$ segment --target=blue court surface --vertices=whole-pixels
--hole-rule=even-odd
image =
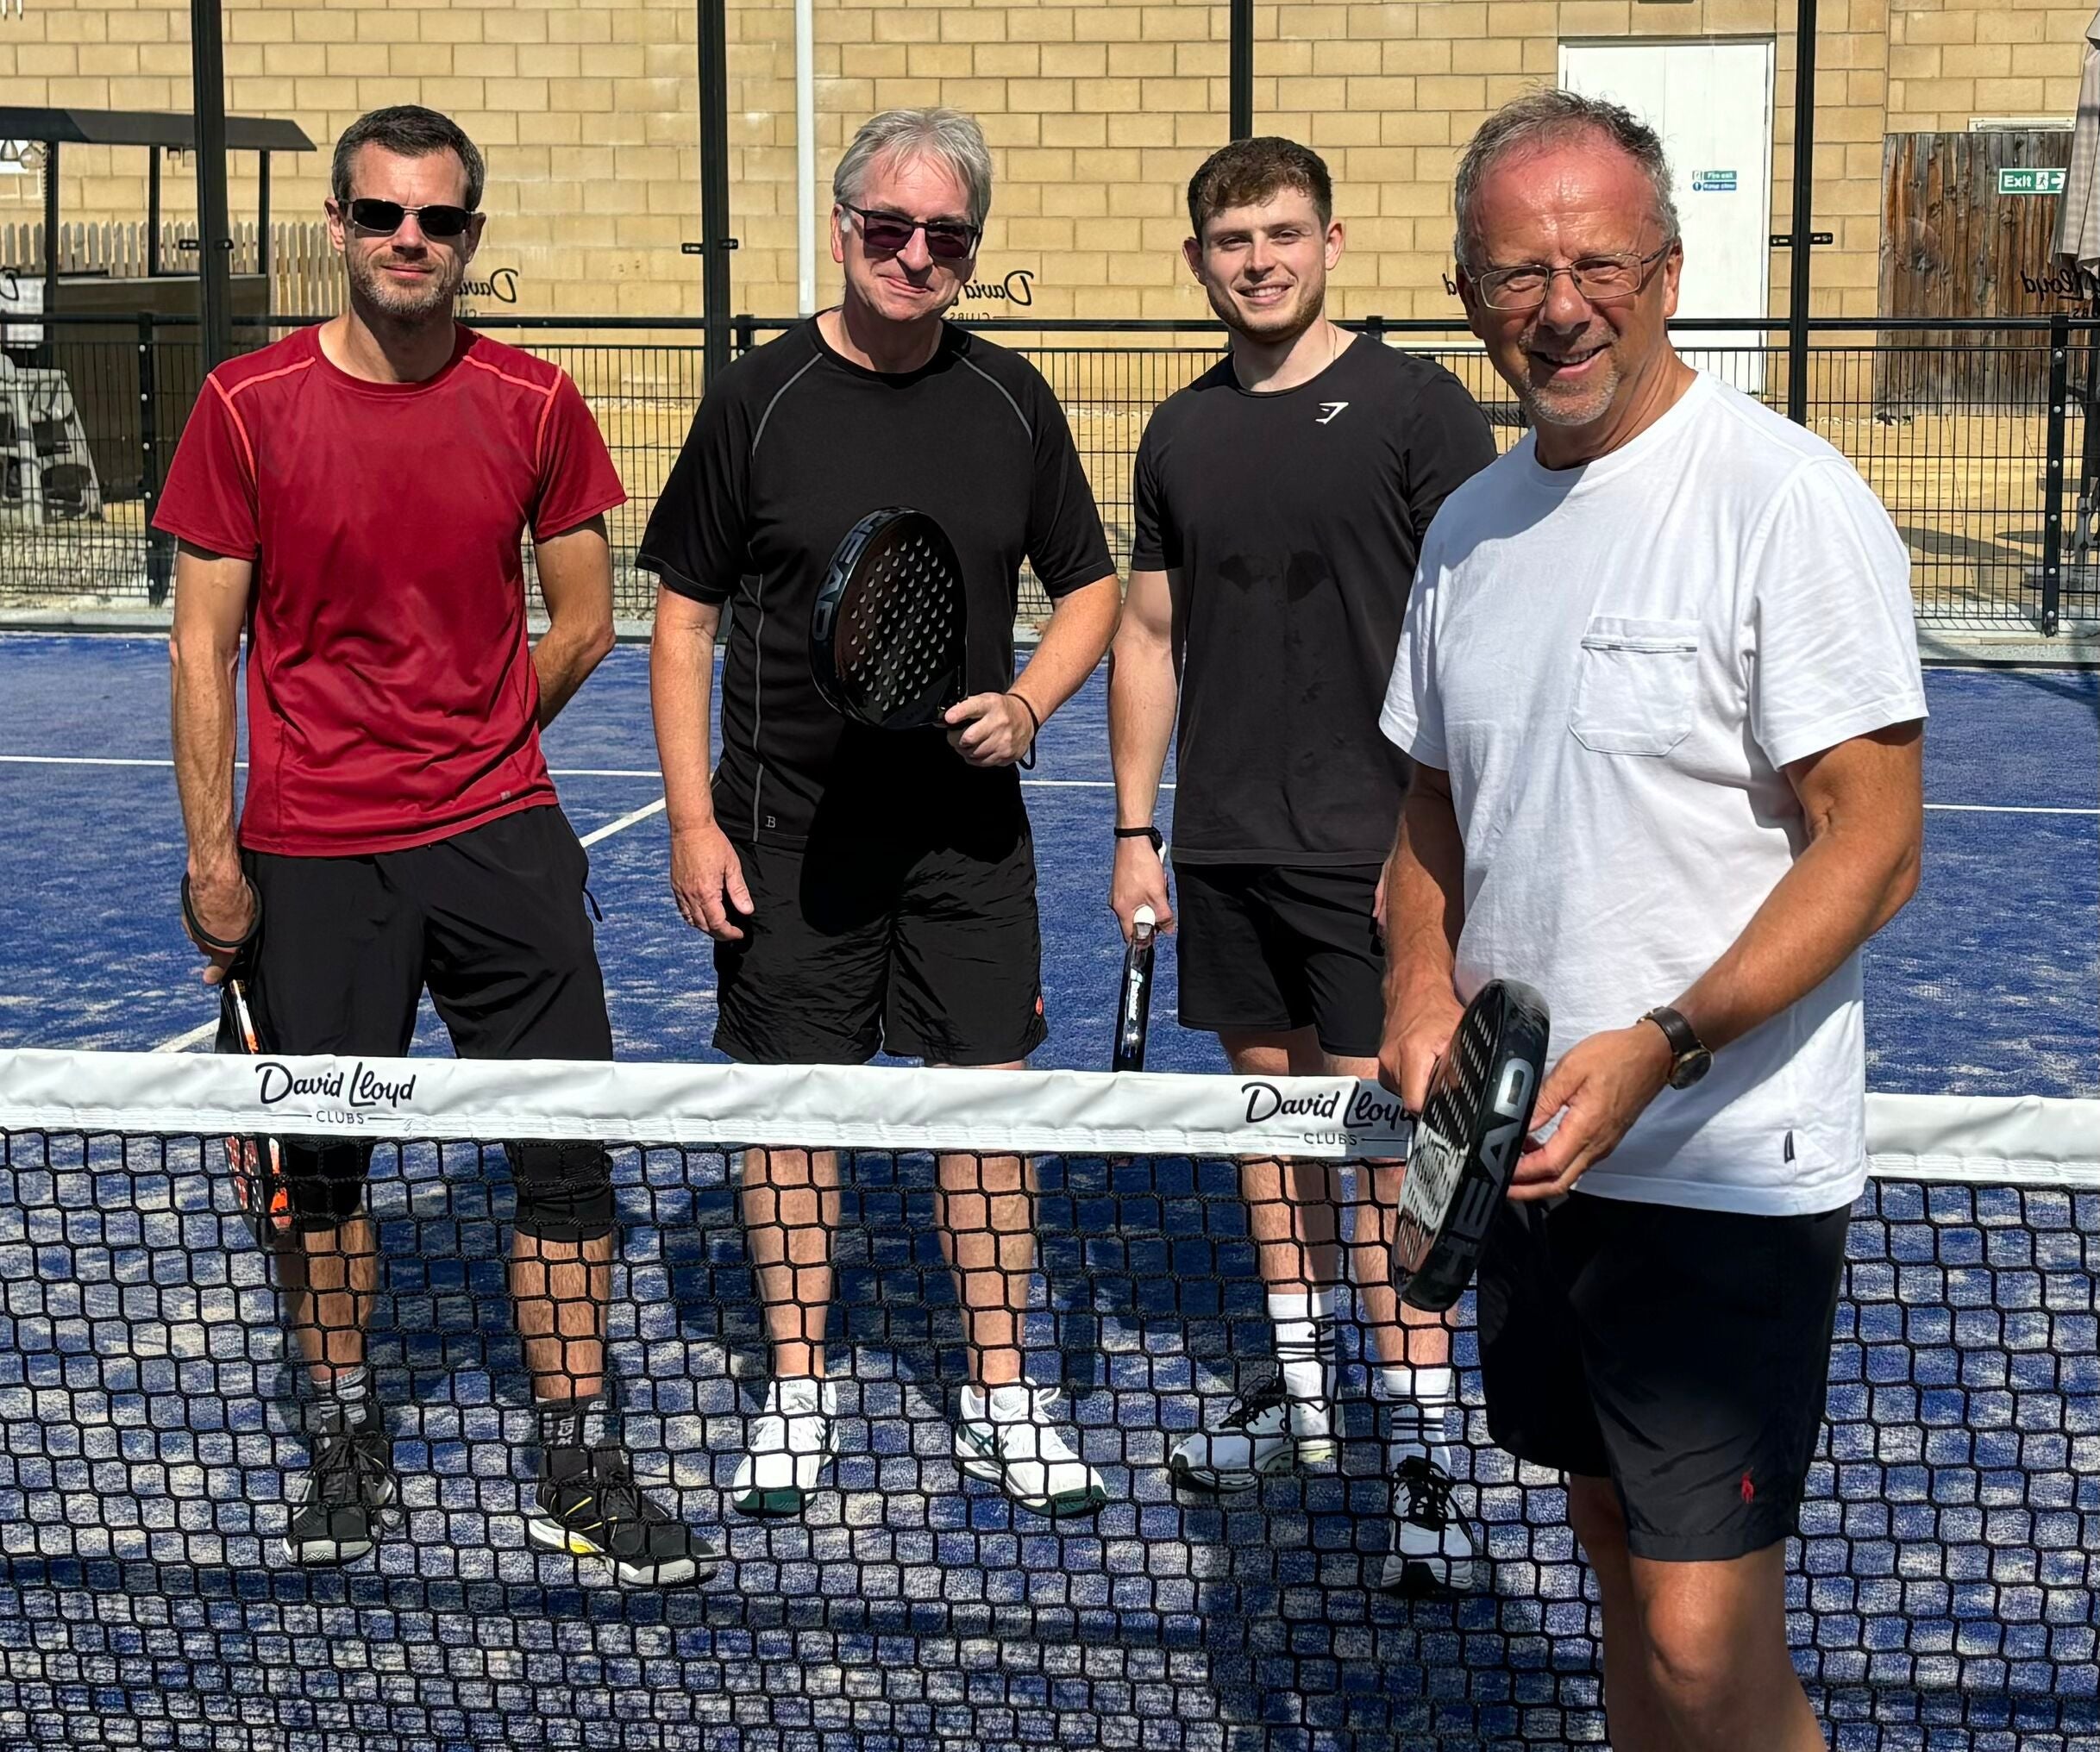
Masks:
[[[1871,1086],[1898,1092],[2100,1095],[2100,674],[2087,670],[1928,671],[1928,837],[1921,892],[1866,953]],[[0,636],[0,1043],[144,1050],[184,1038],[210,1017],[174,904],[184,844],[168,754],[166,657],[157,638]],[[658,781],[648,709],[645,650],[618,648],[548,735],[549,754],[567,815],[592,843],[592,892],[605,916],[599,935],[619,1054],[630,1059],[711,1059],[714,980],[707,942],[681,924],[667,894],[668,837]],[[1040,876],[1049,1041],[1032,1062],[1042,1067],[1106,1068],[1121,948],[1105,902],[1113,810],[1102,678],[1099,676],[1047,727],[1037,770],[1025,776]],[[1159,1069],[1222,1069],[1215,1042],[1174,1025],[1174,955],[1163,952],[1149,1066]],[[443,1050],[442,1035],[427,1011],[417,1050]]]
[[[932,1226],[930,1161],[869,1153],[854,1164],[840,1236],[837,1353],[851,1355],[837,1479],[796,1522],[740,1521],[723,1497],[765,1363],[729,1154],[616,1151],[622,1231],[610,1347],[638,1467],[695,1524],[725,1529],[733,1571],[673,1596],[611,1587],[595,1565],[524,1549],[526,1384],[504,1304],[501,1229],[511,1192],[499,1152],[417,1145],[379,1155],[370,1194],[386,1272],[371,1355],[396,1440],[409,1531],[350,1569],[293,1574],[267,1561],[298,1443],[294,1386],[263,1261],[232,1215],[212,1146],[14,1136],[0,1165],[0,1749],[48,1744],[436,1752],[515,1746],[646,1752],[848,1752],[1107,1746],[1202,1752],[1412,1752],[1602,1743],[1592,1617],[1556,1475],[1518,1467],[1487,1440],[1469,1297],[1455,1344],[1490,1588],[1457,1600],[1395,1601],[1369,1584],[1386,1550],[1389,1496],[1370,1407],[1352,1397],[1339,1465],[1195,1503],[1171,1488],[1163,1456],[1269,1342],[1232,1164],[1170,1158],[1041,1161],[1042,1287],[1028,1337],[1036,1379],[1056,1381],[1111,1499],[1096,1521],[1052,1524],[957,1474],[947,1446],[962,1330]],[[1856,1211],[1829,1402],[1788,1595],[1797,1661],[1847,1752],[2100,1752],[2093,1530],[2100,1525],[2100,1380],[2093,1317],[2100,1191],[1878,1183]],[[1871,1083],[1890,1092],[2100,1096],[2100,676],[2066,671],[1930,671],[1927,854],[1921,894],[1867,953]],[[197,1049],[213,1015],[176,916],[183,839],[167,754],[166,657],[160,640],[16,635],[0,651],[0,1046]],[[567,810],[587,841],[618,1051],[633,1060],[708,1060],[714,1012],[709,949],[672,909],[641,648],[613,654],[547,739]],[[1049,725],[1028,790],[1041,881],[1049,1067],[1105,1067],[1121,944],[1104,904],[1113,798],[1100,678]],[[1170,948],[1155,1009],[1151,1068],[1222,1069],[1215,1042],[1175,1026]],[[417,1051],[446,1049],[427,1014]]]

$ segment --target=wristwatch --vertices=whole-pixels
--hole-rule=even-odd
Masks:
[[[1655,1023],[1664,1034],[1674,1058],[1668,1081],[1671,1087],[1680,1090],[1690,1087],[1706,1075],[1712,1064],[1712,1054],[1681,1013],[1669,1006],[1658,1006],[1647,1012],[1639,1019]]]
[[[1140,827],[1116,827],[1113,831],[1115,839],[1143,838],[1147,839],[1156,852],[1163,852],[1163,836],[1156,826],[1149,824]]]

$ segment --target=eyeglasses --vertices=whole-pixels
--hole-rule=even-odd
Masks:
[[[1566,273],[1581,296],[1592,304],[1608,304],[1627,301],[1639,293],[1652,268],[1678,241],[1673,236],[1649,254],[1626,253],[1589,256],[1562,267],[1533,263],[1485,270],[1464,269],[1486,307],[1502,311],[1528,311],[1543,306],[1555,277]]]
[[[389,236],[399,229],[405,217],[414,214],[423,232],[431,238],[451,239],[464,234],[476,216],[469,210],[454,205],[436,204],[415,208],[378,198],[357,197],[346,203],[349,220],[360,230]]]
[[[966,260],[975,253],[981,234],[980,228],[961,222],[946,220],[918,221],[902,215],[840,203],[842,209],[856,216],[865,247],[872,253],[885,256],[899,254],[908,247],[915,233],[924,230],[930,256],[947,262]]]

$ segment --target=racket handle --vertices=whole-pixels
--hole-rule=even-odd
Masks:
[[[1141,904],[1135,910],[1132,917],[1132,938],[1142,936],[1149,937],[1154,933],[1157,924],[1157,915],[1149,904]]]

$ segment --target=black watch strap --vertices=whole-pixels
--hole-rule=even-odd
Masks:
[[[1658,1006],[1645,1013],[1641,1019],[1654,1023],[1664,1035],[1675,1060],[1682,1060],[1688,1054],[1704,1052],[1706,1048],[1695,1030],[1681,1013],[1668,1006]]]
[[[1119,840],[1142,837],[1148,840],[1156,852],[1163,850],[1163,836],[1155,825],[1147,824],[1140,827],[1116,827],[1113,830],[1114,837]]]

